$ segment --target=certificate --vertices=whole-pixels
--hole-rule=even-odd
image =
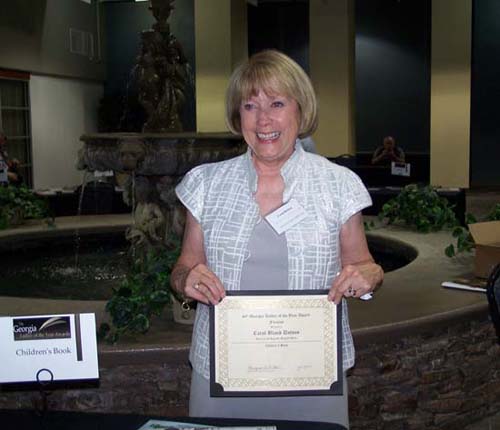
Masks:
[[[337,305],[327,300],[327,291],[321,290],[293,291],[274,291],[227,292],[227,296],[218,305],[210,307],[210,396],[277,396],[342,394],[341,304]]]

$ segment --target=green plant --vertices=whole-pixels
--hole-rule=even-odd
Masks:
[[[20,223],[27,219],[41,219],[47,216],[48,211],[46,202],[42,199],[34,194],[34,192],[23,185],[21,187],[9,185],[7,186],[0,186],[0,229],[4,229],[16,224]]]
[[[500,220],[500,203],[497,203],[492,209],[488,215],[486,219],[488,221],[495,221]]]
[[[438,195],[435,189],[430,186],[419,186],[415,184],[411,184],[403,188],[398,196],[384,204],[379,215],[379,219],[386,219],[389,224],[403,222],[408,226],[414,227],[418,231],[424,233],[441,230],[446,227],[453,227],[459,225],[452,207],[446,199]]]
[[[457,226],[452,230],[452,235],[456,240],[456,244],[450,244],[445,249],[445,256],[452,257],[463,252],[471,252],[474,247],[474,241],[468,227]],[[485,221],[491,221],[500,220],[500,203],[497,203],[485,219]],[[477,219],[471,214],[466,214],[466,225],[472,224],[477,222]]]
[[[167,248],[151,250],[140,258],[134,260],[130,272],[120,286],[114,290],[113,295],[106,305],[106,310],[111,317],[112,324],[102,323],[99,329],[99,337],[113,343],[117,341],[123,334],[145,333],[150,329],[152,317],[160,315],[165,306],[171,302],[170,273],[180,253],[180,245],[177,239]]]
[[[367,232],[373,230],[375,228],[375,224],[373,220],[369,221],[370,222],[365,221],[363,222],[364,226],[364,230]]]

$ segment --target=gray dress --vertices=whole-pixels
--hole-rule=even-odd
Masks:
[[[194,370],[192,376],[189,409],[190,416],[199,417],[214,417],[260,419],[276,419],[302,421],[318,421],[338,423],[348,428],[347,385],[343,374],[343,396],[300,396],[278,397],[210,397],[210,390],[209,381]],[[285,234],[278,235],[266,221],[263,220],[256,225],[248,245],[249,255],[243,266],[241,281],[241,290],[272,290],[287,289],[288,281],[288,254]]]

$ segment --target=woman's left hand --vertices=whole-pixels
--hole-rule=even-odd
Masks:
[[[328,295],[328,299],[334,301],[335,305],[341,302],[342,297],[353,297],[358,298],[372,291],[380,282],[383,272],[379,265],[373,262],[370,262],[358,265],[346,265],[334,281]]]
[[[336,305],[341,302],[342,297],[360,297],[367,293],[372,291],[382,283],[384,277],[382,267],[375,263],[368,248],[361,213],[360,211],[352,216],[342,225],[340,233],[341,257],[342,270],[333,282],[328,295],[328,299],[334,301]]]

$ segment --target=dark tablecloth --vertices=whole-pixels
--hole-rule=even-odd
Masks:
[[[150,419],[155,419],[221,426],[269,426],[274,425],[279,430],[345,430],[345,427],[336,424],[272,420],[253,420],[209,418],[173,417],[153,417],[137,415],[70,412],[49,412],[42,416],[38,415],[35,411],[23,410],[0,410],[0,428],[4,430],[12,429],[35,430],[136,430]]]

